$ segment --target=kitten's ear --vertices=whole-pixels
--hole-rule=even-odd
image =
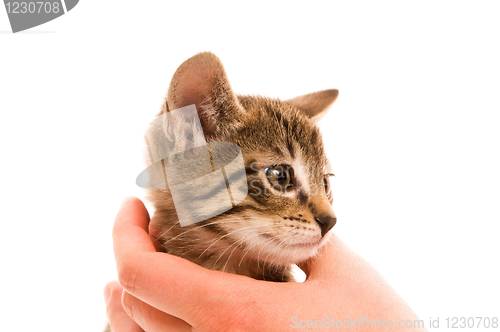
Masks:
[[[210,52],[203,52],[192,57],[181,64],[175,73],[171,81],[167,97],[166,109],[162,111],[169,111],[190,105],[195,104],[203,128],[204,134],[208,137],[223,136],[225,131],[231,126],[236,125],[241,117],[243,109],[239,103],[236,96],[231,88],[223,66],[219,58]]]
[[[339,93],[337,89],[330,89],[299,96],[285,101],[287,103],[293,107],[300,110],[310,118],[315,121],[317,121],[327,112],[329,108],[334,102],[337,98]]]

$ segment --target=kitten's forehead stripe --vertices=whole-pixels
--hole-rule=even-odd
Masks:
[[[268,210],[264,209],[260,209],[255,206],[251,205],[246,205],[240,204],[230,210],[222,213],[221,215],[232,215],[235,213],[240,213],[247,210],[257,211],[258,212],[264,213]]]
[[[286,145],[289,152],[292,158],[295,158],[295,154],[293,145],[290,139],[287,139],[286,141]]]
[[[275,146],[274,149],[275,154],[280,157],[284,157],[284,153],[283,152],[280,148],[281,147]]]
[[[308,197],[306,193],[302,190],[299,190],[298,195],[298,197],[301,203],[303,204],[307,203],[308,199]]]
[[[256,96],[239,96],[239,100],[247,112],[237,133],[236,143],[240,145],[243,151],[266,153],[277,155],[281,157],[285,154],[294,160],[300,156],[300,161],[306,170],[311,180],[318,181],[318,174],[322,173],[327,162],[319,130],[310,119],[301,112],[280,101]]]
[[[249,167],[245,167],[245,171],[247,175],[253,175],[258,173],[258,169],[255,168],[251,166]]]

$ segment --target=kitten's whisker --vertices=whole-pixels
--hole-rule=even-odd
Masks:
[[[176,226],[177,223],[174,223],[172,226],[165,231],[160,234],[156,237],[156,241],[160,240],[163,237],[175,226]]]
[[[229,256],[226,261],[225,266],[224,264],[223,271],[224,271],[231,257],[234,252],[239,246],[241,244],[243,244],[244,240],[246,236],[246,234],[240,241],[236,242],[237,244],[233,250],[231,252]]]
[[[235,244],[237,244],[235,243],[237,242],[233,243],[229,246],[219,255],[217,259],[214,263],[214,267],[216,265],[220,258],[222,258],[222,257],[226,251],[230,248]]]
[[[245,251],[240,261],[238,266],[241,266],[241,264],[244,258],[248,252],[259,244],[258,241],[256,244],[249,248],[247,248],[249,249]]]
[[[202,254],[207,250],[213,245],[220,240],[225,237],[233,234],[238,231],[239,231],[250,228],[254,228],[255,226],[256,225],[251,225],[249,226],[243,227],[239,229],[237,229],[231,232],[226,234],[218,239],[218,240],[214,242],[206,249],[205,250]],[[217,262],[229,247],[219,256],[219,257],[215,263],[214,262],[214,266]],[[233,244],[230,246],[231,247]]]
[[[180,236],[186,233],[194,230],[197,229],[211,225],[218,224],[226,224],[233,223],[238,221],[233,218],[229,219],[218,219],[213,221],[206,224],[199,225],[195,227],[189,229],[183,233],[176,235]],[[176,222],[166,231],[162,232],[157,238],[158,240],[169,232],[173,227],[178,226],[178,223]]]
[[[263,250],[264,246],[261,246],[261,247],[258,253],[257,260],[257,267],[259,270],[260,266],[260,260],[261,262],[260,257],[261,251]]]
[[[175,236],[163,244],[168,244],[171,240],[177,239],[176,238],[194,230],[211,225],[218,224],[224,224],[233,223],[238,221],[233,218],[227,219],[221,219],[215,220],[209,223],[200,225],[196,227],[191,228],[186,231]],[[168,230],[163,232],[159,235],[158,235],[156,239],[159,240],[167,234],[171,229],[177,225],[179,224],[175,223],[168,229]],[[251,219],[258,220],[256,219],[261,220],[257,217],[249,216],[250,217],[247,219],[253,220]]]
[[[223,256],[226,251],[234,245],[238,243],[237,241],[226,248],[218,258],[214,264],[214,266],[215,266],[219,259]],[[231,252],[231,253],[227,259],[225,264],[222,270],[223,271],[225,270],[225,266],[226,267],[229,260],[229,259],[234,251],[238,246],[237,244]]]
[[[221,222],[216,220],[210,223],[199,225],[196,227],[191,228],[184,232],[179,234],[165,242],[164,244],[168,244],[171,241],[177,238],[194,230],[201,229],[199,228],[205,227],[211,225],[218,224]]]
[[[283,244],[286,240],[287,239],[284,239],[278,243],[277,246],[282,246]],[[265,261],[267,261],[267,259],[272,253],[271,249],[269,252],[269,253],[264,260]],[[274,238],[271,239],[274,240]]]
[[[243,227],[235,230],[225,235],[216,237],[206,249],[200,254],[198,258],[201,258],[204,253],[208,250],[216,243],[225,237],[233,234],[233,233],[244,229],[256,227],[254,225],[250,225],[250,226]],[[206,225],[201,225],[203,226],[197,227],[200,228]]]

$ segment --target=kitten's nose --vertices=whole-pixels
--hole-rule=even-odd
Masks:
[[[329,215],[323,215],[319,217],[315,217],[315,219],[319,225],[321,229],[321,233],[322,237],[331,229],[333,228],[336,223],[336,217],[333,217]]]

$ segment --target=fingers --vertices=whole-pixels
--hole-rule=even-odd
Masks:
[[[146,331],[151,332],[164,332],[162,331],[177,332],[192,331],[192,327],[184,321],[173,316],[167,314],[143,302],[126,292],[123,292],[122,299],[123,307],[130,317]]]
[[[109,322],[110,323],[111,331],[116,332],[143,332],[140,326],[135,323],[124,310],[121,302],[122,292],[122,288],[117,281],[112,281],[106,285],[104,293],[107,309],[106,309]]]
[[[126,291],[138,299],[161,311],[181,319],[193,326],[199,321],[202,314],[207,314],[199,308],[213,307],[213,303],[218,303],[225,299],[225,304],[232,305],[228,300],[241,301],[241,297],[234,295],[244,293],[241,291],[252,287],[256,280],[226,273],[208,270],[186,260],[169,254],[156,252],[155,248],[147,232],[148,228],[149,218],[147,211],[142,202],[136,198],[128,198],[124,202],[116,218],[113,233],[114,251],[120,283]]]

